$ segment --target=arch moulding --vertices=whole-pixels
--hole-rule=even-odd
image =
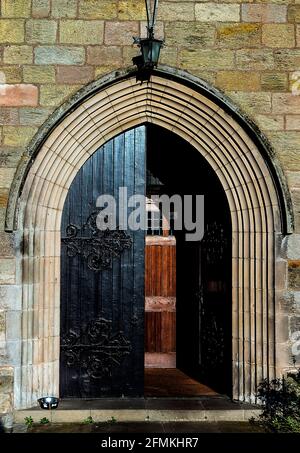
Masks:
[[[196,148],[213,168],[221,183],[228,199],[232,223],[232,348],[233,398],[253,402],[257,384],[264,378],[272,378],[280,372],[284,366],[279,359],[281,346],[276,336],[276,305],[277,277],[279,269],[276,251],[283,235],[293,230],[290,199],[283,175],[267,142],[251,122],[247,120],[218,92],[203,82],[185,73],[167,68],[161,68],[154,73],[150,83],[141,85],[135,82],[135,72],[113,73],[83,89],[66,104],[57,110],[42,128],[30,145],[18,170],[12,187],[6,221],[6,231],[17,230],[20,241],[20,251],[18,255],[19,284],[22,288],[22,324],[19,342],[19,361],[16,367],[15,392],[15,409],[34,406],[37,398],[47,394],[59,394],[60,244],[60,228],[62,211],[68,190],[77,172],[88,158],[106,142],[118,134],[146,122],[153,123],[169,130],[183,138]]]

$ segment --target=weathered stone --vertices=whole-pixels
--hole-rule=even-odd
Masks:
[[[79,89],[81,85],[42,85],[40,91],[40,101],[41,105],[46,106],[56,106],[62,104],[68,97]]]
[[[19,148],[2,146],[0,148],[0,165],[3,166],[9,167],[16,168],[19,162],[21,156],[23,152],[22,148]],[[4,204],[6,206],[7,199],[6,192],[0,195],[0,204],[3,208]]]
[[[138,22],[127,21],[125,22],[106,22],[105,27],[105,44],[112,45],[127,45],[132,42],[132,36],[138,36],[139,26]]]
[[[216,3],[195,3],[195,19],[204,22],[240,22],[240,4],[233,4],[219,3],[216,7]]]
[[[248,69],[256,70],[273,69],[274,65],[274,61],[273,54],[272,50],[264,49],[244,49],[236,51],[236,65],[238,69],[250,70]]]
[[[22,71],[21,67],[16,65],[17,66],[1,66],[0,69],[0,83],[17,83],[21,82],[22,78]]]
[[[284,128],[284,117],[280,115],[255,115],[255,120],[258,126],[263,130],[270,131],[274,131],[283,130]]]
[[[108,20],[117,18],[117,2],[112,0],[88,0],[90,1],[83,0],[79,0],[79,17],[85,19],[103,19]]]
[[[295,229],[295,233],[300,233],[300,191],[298,188],[294,188],[290,190],[293,206],[294,211]],[[299,165],[298,167],[298,172],[299,170]],[[299,151],[297,150],[298,151],[298,155],[299,155]]]
[[[290,288],[298,290],[300,290],[300,260],[289,260],[288,263],[288,274],[289,284]]]
[[[165,35],[166,41],[168,46],[213,46],[215,39],[215,27],[211,24],[207,24],[184,22],[172,23],[174,22],[170,22],[165,24]]]
[[[38,18],[48,17],[50,13],[50,0],[33,0],[32,5],[32,16]]]
[[[52,66],[42,66],[34,65],[32,66],[24,66],[23,69],[23,74],[24,82],[33,83],[54,83],[55,81],[55,68]]]
[[[264,24],[262,27],[262,44],[268,47],[281,48],[289,48],[295,46],[295,33],[294,26],[290,24]]]
[[[217,24],[217,35],[216,42],[219,47],[224,47],[235,48],[260,46],[261,38],[261,26],[258,24],[244,24],[241,23],[237,24]]]
[[[271,133],[268,135],[279,159],[282,165],[285,170],[293,170],[298,171],[300,167],[300,155],[299,150],[300,136],[300,132],[294,132],[290,131],[292,132]]]
[[[284,114],[285,113],[296,114],[300,112],[300,96],[296,96],[291,93],[274,93],[273,96],[273,101],[272,105],[273,107],[272,109],[274,113],[280,113]]]
[[[171,47],[167,46],[169,47],[164,48],[161,53],[160,60],[161,63],[167,65],[174,67],[178,66],[178,51],[176,47]]]
[[[4,145],[9,146],[20,146],[28,144],[31,139],[36,132],[37,132],[37,128],[35,127],[27,127],[19,126],[21,127],[8,126],[4,126],[3,129],[4,141]]]
[[[235,91],[233,90],[240,91],[258,91],[260,88],[260,76],[257,72],[227,71],[218,71],[217,76],[216,83],[219,88],[226,90]]]
[[[11,394],[1,394],[0,392],[0,413],[4,413],[4,414],[12,410],[12,401]]]
[[[6,333],[5,313],[5,311],[1,310],[0,310],[0,341],[5,341]],[[2,381],[0,377],[0,393],[2,390]]]
[[[117,69],[118,69],[118,66],[111,64],[113,65],[102,65],[98,67],[95,67],[95,77],[97,78],[106,74],[108,74]]]
[[[287,10],[287,6],[283,5],[265,4],[242,4],[242,8],[241,12],[242,16],[242,21],[247,22],[280,23],[284,23],[286,20]]]
[[[18,109],[14,108],[3,108],[3,106],[0,110],[0,125],[4,125],[6,124],[11,125],[15,125],[19,123],[19,118]],[[0,106],[1,104],[1,86],[0,84]]]
[[[49,116],[52,112],[52,109],[44,108],[38,107],[40,108],[23,108],[19,109],[20,123],[20,125],[35,125],[39,126],[44,123]]]
[[[57,83],[64,84],[64,83],[79,84],[84,84],[92,80],[94,75],[94,71],[93,67],[89,66],[59,66],[57,69]]]
[[[56,41],[57,26],[57,22],[53,20],[37,19],[33,19],[26,22],[26,38],[27,42],[31,43],[50,44],[55,43]]]
[[[4,49],[4,63],[11,64],[29,64],[33,62],[33,50],[31,46],[23,45],[19,45],[21,46],[9,46]]]
[[[275,50],[274,53],[274,58],[277,69],[285,70],[295,70],[295,71],[299,70],[300,64],[300,49],[281,49],[279,50]]]
[[[289,5],[288,8],[288,21],[291,22],[295,22],[299,23],[300,21],[300,5]]]
[[[296,130],[294,131],[300,130],[300,114],[296,115],[287,115],[286,118],[286,129],[289,130]],[[300,251],[300,246],[299,249]]]
[[[0,86],[0,106],[33,106],[37,105],[38,101],[38,90],[36,86],[28,84],[19,84],[11,85],[5,84]]]
[[[0,19],[0,42],[3,43],[20,43],[24,42],[24,20],[18,20]]]
[[[234,65],[234,52],[230,50],[200,49],[192,49],[184,49],[179,52],[179,62],[181,66],[187,69],[195,69],[214,70],[229,69],[233,69]]]
[[[1,367],[0,372],[0,393],[4,394],[8,394],[12,392],[13,390],[13,369],[10,367]]]
[[[43,65],[44,64],[50,64],[73,65],[79,65],[84,63],[85,57],[85,50],[81,47],[77,47],[55,46],[46,46],[44,47],[39,47],[35,48],[35,63]]]
[[[2,17],[23,17],[25,18],[30,16],[31,2],[31,0],[2,0],[1,3],[1,13]]]
[[[168,2],[162,1],[164,2],[160,2],[157,19],[167,21],[195,21],[194,4],[191,2],[183,2],[171,4]]]
[[[93,65],[104,65],[104,66],[108,64],[119,65],[121,66],[122,62],[122,52],[120,47],[114,46],[108,46],[110,47],[102,46],[91,46],[87,48],[87,63]]]
[[[0,261],[0,283],[3,284],[11,284],[15,283],[15,259],[7,258],[1,258]]]
[[[103,43],[104,27],[104,22],[95,20],[91,21],[77,20],[61,20],[60,25],[60,43],[85,44],[99,44]]]
[[[261,89],[264,91],[286,91],[288,86],[288,83],[287,74],[283,72],[279,73],[280,72],[263,72],[261,75]]]
[[[165,35],[164,30],[164,22],[162,21],[157,21],[155,27],[155,37],[158,39],[164,39]],[[140,37],[144,38],[147,37],[147,22],[145,21],[140,21]]]
[[[0,187],[0,208],[2,208],[6,209],[6,208],[8,201],[9,189],[1,189]],[[1,159],[1,155],[0,157]]]
[[[119,0],[118,5],[118,18],[121,20],[146,20],[146,11],[145,4],[144,0]]]
[[[14,255],[14,235],[10,233],[0,232],[0,240],[1,256],[4,257],[13,257]]]
[[[62,17],[71,18],[75,18],[77,14],[77,0],[52,0],[52,6],[51,13],[54,18],[64,18]]]
[[[22,306],[22,297],[21,286],[4,285],[0,285],[0,309],[7,310],[7,309],[14,310],[20,310]]]
[[[235,104],[239,106],[247,113],[251,115],[271,113],[271,97],[270,93],[265,93],[261,92],[257,93],[253,93],[233,92],[228,92],[228,93]]]

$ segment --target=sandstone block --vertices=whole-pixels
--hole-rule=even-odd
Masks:
[[[33,0],[32,5],[32,16],[36,18],[39,18],[48,17],[50,13],[50,0]]]
[[[236,24],[217,24],[217,35],[216,42],[219,47],[224,47],[235,48],[260,46],[261,38],[261,28],[260,24],[246,23],[240,23]]]
[[[12,19],[0,19],[0,39],[1,43],[20,43],[24,42],[24,20]]]
[[[57,22],[53,20],[37,19],[33,19],[26,22],[26,39],[28,43],[50,44],[56,42]]]
[[[27,145],[37,131],[37,127],[25,127],[19,126],[21,127],[11,126],[4,126],[3,129],[4,141],[4,145],[9,146],[22,146]]]
[[[54,83],[55,81],[55,68],[52,66],[44,66],[33,65],[31,66],[24,66],[23,69],[23,74],[24,82],[33,83]]]
[[[3,284],[11,284],[15,283],[15,259],[7,258],[1,258],[0,261],[0,283]]]
[[[267,91],[286,91],[288,86],[288,83],[287,74],[283,72],[263,72],[261,75],[261,86],[262,90]]]
[[[9,83],[7,84],[14,83],[18,83],[22,81],[22,70],[20,66],[18,65],[14,65],[16,66],[1,66],[0,71],[0,83]]]
[[[33,106],[37,105],[38,101],[38,90],[36,86],[28,84],[18,84],[12,85],[4,84],[0,86],[0,106]]]
[[[112,45],[127,45],[133,42],[132,39],[133,36],[138,36],[139,32],[139,26],[138,22],[134,21],[118,22],[111,22],[107,21],[105,25],[105,44]]]
[[[9,64],[29,64],[33,62],[33,50],[31,46],[23,45],[18,46],[12,45],[13,46],[9,46],[4,49],[4,53],[3,60],[4,58],[4,63]]]
[[[240,22],[240,6],[238,3],[234,4],[221,3],[217,3],[219,4],[207,2],[209,3],[195,3],[195,16],[196,20],[203,22]]]
[[[114,46],[89,46],[87,49],[87,63],[93,65],[108,65],[112,64],[121,66],[122,62],[122,51],[120,47]]]
[[[40,108],[42,107],[36,108],[19,108],[20,125],[31,126],[31,125],[35,125],[39,126],[43,124],[52,112],[52,109],[44,108]]]
[[[181,66],[187,69],[199,69],[209,70],[234,69],[234,52],[230,50],[190,49],[184,49],[179,52],[179,62]]]
[[[273,107],[272,109],[274,113],[291,114],[299,114],[300,110],[300,96],[296,96],[291,93],[274,93],[273,96]]]
[[[22,17],[26,18],[30,16],[31,2],[31,0],[2,0],[1,3],[1,13],[2,17]]]
[[[81,85],[42,85],[40,92],[40,104],[43,106],[57,106],[62,104],[68,97],[79,89]]]
[[[264,49],[242,49],[236,51],[236,65],[238,69],[247,70],[255,70],[274,69],[274,59],[272,50]]]
[[[171,3],[166,1],[162,1],[159,6],[158,15],[157,19],[165,21],[194,21],[195,19],[194,6],[193,2],[189,2],[185,1],[177,3]]]
[[[79,65],[84,63],[85,57],[85,50],[81,47],[54,46],[42,46],[35,48],[35,63],[43,65],[55,64],[68,65]]]
[[[294,4],[296,5],[289,5],[288,8],[288,21],[291,22],[295,22],[300,23],[300,5],[298,4]]]
[[[84,84],[88,82],[93,79],[94,73],[94,69],[90,66],[72,66],[59,66],[57,69],[57,75],[56,79],[59,84],[69,83],[74,84]]]
[[[217,74],[216,83],[218,87],[224,90],[237,91],[258,91],[260,88],[260,77],[257,72],[227,71],[219,71]]]
[[[215,27],[211,24],[194,23],[186,22],[169,22],[165,24],[165,38],[168,46],[211,46],[214,44],[215,38]]]
[[[294,115],[286,115],[286,128],[287,130],[291,130],[300,131],[300,114],[296,114]],[[299,250],[300,252],[300,248],[299,246]]]
[[[118,18],[121,20],[146,20],[146,11],[145,4],[144,0],[119,0],[118,5]]]
[[[104,26],[104,22],[95,20],[91,21],[77,20],[62,20],[60,23],[60,43],[81,44],[99,44],[103,43]]]
[[[88,0],[90,1],[83,0],[79,0],[79,17],[86,19],[102,19],[109,20],[117,18],[117,2],[112,0]]]
[[[295,46],[295,35],[294,26],[290,24],[264,24],[262,27],[262,44],[268,47],[281,48],[290,48]]]
[[[77,14],[77,0],[52,0],[52,8],[51,13],[54,18],[75,18]]]
[[[242,4],[242,11],[241,9],[242,17],[242,21],[247,22],[277,23],[282,23],[286,22],[287,10],[287,5],[265,4]]]

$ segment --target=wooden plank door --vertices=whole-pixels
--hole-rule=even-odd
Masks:
[[[96,206],[96,201],[99,195],[107,194],[115,197],[118,207],[120,187],[127,187],[128,197],[134,194],[145,194],[145,126],[140,126],[116,137],[108,142],[92,155],[79,171],[70,188],[65,202],[62,219],[61,264],[61,332],[60,355],[60,396],[67,398],[90,398],[132,396],[142,396],[144,387],[144,231],[119,230],[117,217],[117,229],[102,231],[97,228],[96,219],[100,211]]]

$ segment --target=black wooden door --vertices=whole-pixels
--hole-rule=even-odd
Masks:
[[[99,195],[113,195],[119,208],[119,187],[126,187],[128,196],[145,193],[145,127],[141,126],[122,134],[111,140],[94,153],[79,171],[70,188],[65,202],[62,219],[61,264],[61,333],[60,356],[60,396],[71,398],[95,398],[115,396],[142,396],[144,386],[144,230],[131,231],[118,229],[119,221],[117,216],[117,228],[104,231],[97,229],[96,218],[100,211],[95,204]]]

